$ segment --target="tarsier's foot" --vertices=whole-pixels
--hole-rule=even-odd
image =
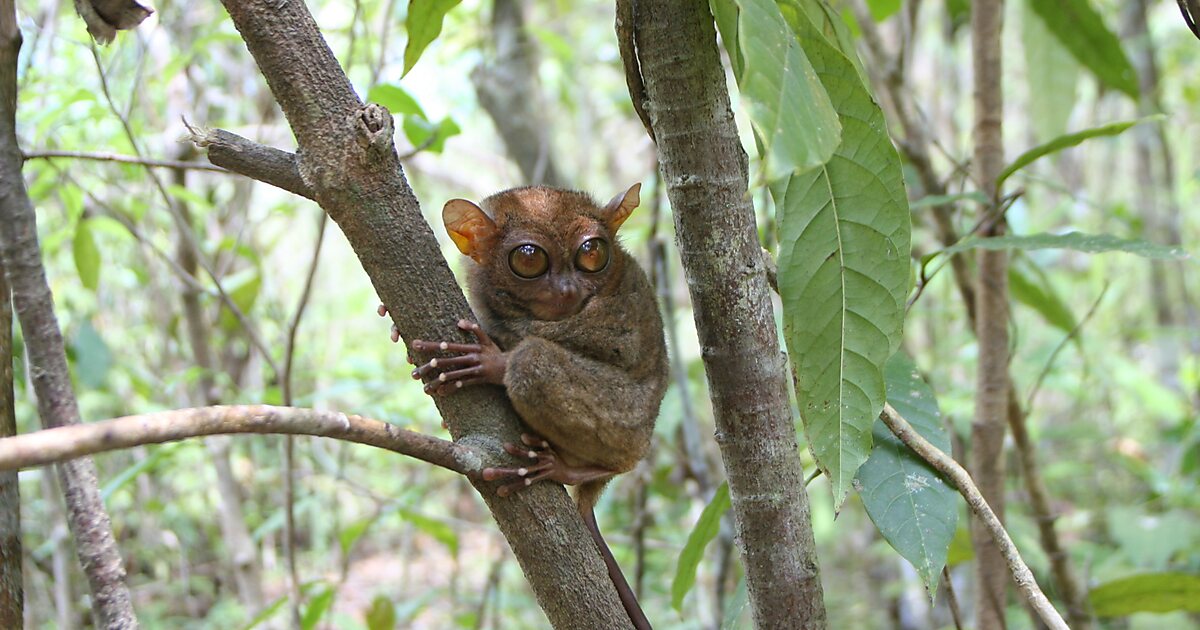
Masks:
[[[508,358],[491,339],[479,324],[463,319],[457,324],[460,329],[471,332],[479,343],[470,344],[416,340],[411,341],[411,349],[420,352],[438,352],[455,353],[460,356],[436,357],[412,371],[412,378],[425,381],[424,391],[429,394],[445,395],[466,386],[484,383],[502,384]]]
[[[611,477],[615,471],[597,467],[574,467],[562,462],[548,442],[535,434],[525,433],[521,437],[522,445],[506,443],[503,448],[510,454],[516,457],[534,460],[530,466],[511,468],[485,468],[482,472],[483,479],[489,481],[515,477],[519,479],[511,483],[501,486],[496,492],[501,496],[505,496],[543,480],[549,480],[570,485]]]

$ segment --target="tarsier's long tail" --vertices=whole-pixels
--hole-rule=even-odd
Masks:
[[[606,565],[610,579],[614,585],[621,601],[636,630],[652,630],[650,623],[646,617],[635,595],[600,532],[594,513],[594,506],[607,480],[584,483],[575,487],[575,498],[581,515]]]

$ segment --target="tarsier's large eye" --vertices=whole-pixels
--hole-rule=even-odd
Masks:
[[[610,258],[608,242],[600,238],[593,238],[584,242],[579,248],[575,257],[575,263],[576,267],[586,272],[598,272],[604,269],[608,263]]]
[[[548,269],[548,256],[545,250],[534,244],[523,244],[516,247],[510,252],[509,259],[510,268],[518,277],[529,279],[537,277],[545,273]]]

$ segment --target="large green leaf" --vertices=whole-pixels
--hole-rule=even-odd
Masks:
[[[840,125],[829,96],[776,3],[771,0],[714,0],[714,8],[726,45],[735,61],[735,76],[759,143],[767,180],[771,181],[819,166],[828,160],[839,142]]]
[[[1093,588],[1089,594],[1089,600],[1096,615],[1100,617],[1114,617],[1140,612],[1166,612],[1180,610],[1200,613],[1200,576],[1181,573],[1157,573],[1137,575],[1112,581]]]
[[[404,53],[404,67],[402,76],[406,75],[415,65],[426,48],[437,38],[441,31],[444,17],[447,12],[459,4],[460,0],[409,0],[408,12],[405,22],[408,38]]]
[[[941,571],[946,564],[948,550],[956,531],[958,512],[956,491],[944,481],[932,467],[910,450],[890,432],[882,420],[877,420],[873,430],[875,444],[870,457],[858,471],[859,490],[865,509],[886,541],[916,568],[930,594],[935,593]],[[942,423],[937,403],[932,390],[922,379],[910,359],[898,351],[886,364],[887,401],[924,437],[945,452],[951,451],[950,438]]]
[[[1087,0],[1027,0],[1032,10],[1075,58],[1095,75],[1101,83],[1118,90],[1134,98],[1138,97],[1138,85],[1136,72],[1124,52],[1116,35],[1107,28],[1099,14],[1095,11]]]
[[[778,283],[783,303],[784,334],[796,375],[798,403],[811,451],[831,481],[837,506],[850,490],[854,474],[871,452],[873,425],[885,403],[884,364],[899,345],[909,273],[910,221],[899,158],[888,137],[882,113],[856,72],[852,61],[820,33],[801,5],[790,1],[783,5],[785,16],[795,30],[842,120],[842,141],[833,157],[821,167],[772,184],[779,235]]]
[[[680,555],[671,589],[673,608],[678,611],[682,609],[683,599],[694,584],[698,566],[706,547],[719,533],[721,519],[730,507],[728,484],[722,483],[702,513],[696,525],[690,534]]]
[[[1012,235],[984,238],[967,238],[939,253],[948,255],[974,249],[1002,250],[1015,249],[1026,250],[1049,249],[1067,249],[1090,253],[1097,253],[1119,251],[1153,259],[1186,259],[1191,256],[1181,248],[1162,245],[1138,239],[1125,239],[1109,234],[1090,234],[1075,232],[1061,234],[1042,233],[1027,235]]]
[[[1001,171],[997,180],[997,188],[1012,174],[1040,158],[1080,144],[1084,141],[1092,138],[1118,135],[1138,124],[1146,122],[1159,120],[1161,116],[1155,115],[1136,120],[1111,123],[1057,137],[1048,142],[1028,150]]]
[[[1029,100],[1029,120],[1038,141],[1045,141],[1066,132],[1068,120],[1075,103],[1080,65],[1066,48],[1049,30],[1042,19],[1033,14],[1030,2],[1021,2],[1021,36],[1025,61]]]

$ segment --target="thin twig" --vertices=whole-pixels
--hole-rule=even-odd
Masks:
[[[1058,356],[1068,343],[1077,337],[1084,326],[1096,312],[1111,284],[1106,282],[1102,290],[1085,315],[1060,342],[1054,349],[1030,390],[1025,405],[1027,411],[1033,409],[1034,400],[1039,391],[1044,380],[1053,367]]]
[[[52,150],[22,152],[24,160],[62,158],[80,160],[112,162],[158,168],[197,170],[234,175],[232,171],[206,162],[184,161],[144,158],[113,153]]]
[[[969,473],[951,457],[926,440],[889,404],[885,404],[881,418],[891,431],[908,447],[949,479],[957,488],[966,501],[970,509],[989,533],[1006,562],[1017,589],[1051,630],[1069,630],[1066,623],[1046,597],[1002,524],[980,492]]]
[[[951,615],[956,630],[962,630],[963,627],[962,616],[958,601],[957,595],[948,567],[943,567],[942,574],[946,599]]]
[[[474,449],[435,437],[399,428],[388,423],[342,412],[261,405],[239,405],[192,408],[150,413],[38,431],[0,440],[0,471],[48,465],[90,455],[143,445],[169,442],[207,435],[240,434],[269,434],[308,435],[338,439],[380,448],[412,457],[471,477],[483,468],[483,456]]]

